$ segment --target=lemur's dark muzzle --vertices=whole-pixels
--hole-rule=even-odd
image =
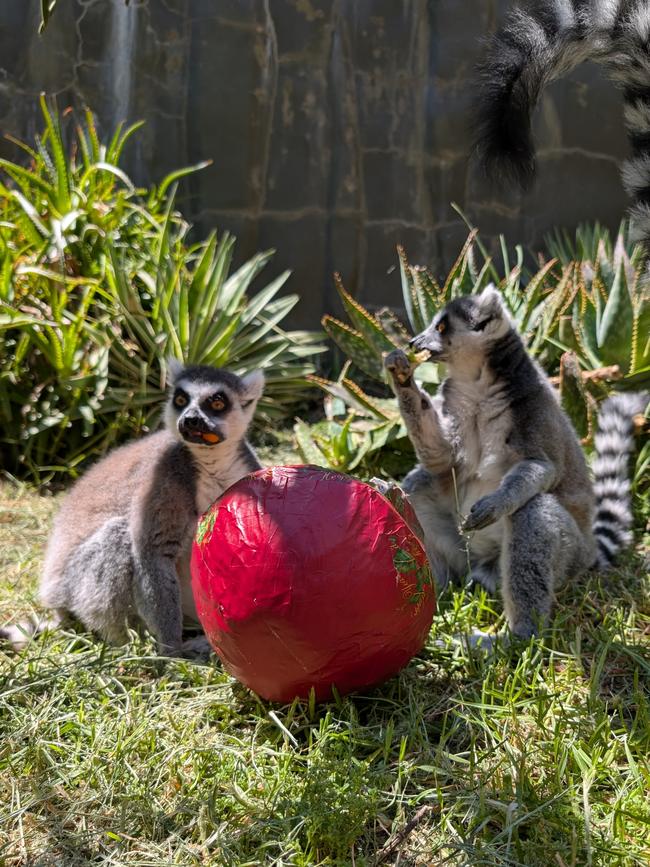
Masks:
[[[443,353],[443,348],[438,339],[425,331],[410,340],[409,345],[417,351],[427,351],[433,360]]]
[[[221,430],[209,424],[206,418],[200,414],[185,414],[179,420],[178,425],[178,429],[181,435],[187,442],[200,443],[208,445],[213,445],[222,442],[225,438]]]

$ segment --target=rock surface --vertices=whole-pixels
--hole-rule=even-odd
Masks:
[[[30,140],[39,126],[37,95],[42,90],[57,95],[59,107],[90,105],[107,134],[119,120],[146,119],[146,126],[128,152],[127,167],[138,183],[148,183],[179,166],[212,157],[215,165],[183,183],[181,205],[202,231],[217,225],[238,235],[238,260],[268,246],[278,249],[271,268],[294,270],[287,288],[304,296],[293,324],[315,326],[323,312],[339,309],[330,274],[340,271],[348,288],[368,306],[401,304],[394,245],[404,243],[410,259],[442,273],[454,259],[467,231],[449,203],[457,202],[493,245],[499,232],[533,250],[551,227],[598,219],[615,228],[628,204],[617,171],[626,149],[619,95],[592,65],[547,90],[536,118],[540,171],[537,188],[527,197],[491,188],[468,161],[472,68],[480,53],[480,38],[493,29],[510,3],[497,0],[267,0],[132,0],[127,8],[121,0],[61,0],[43,38],[37,35],[40,0],[5,0],[0,5],[0,130]],[[0,142],[0,155],[15,158],[18,151],[7,141]]]

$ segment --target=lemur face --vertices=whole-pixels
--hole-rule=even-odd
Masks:
[[[170,363],[170,381],[171,391],[165,412],[165,423],[168,430],[188,444],[204,448],[214,448],[227,441],[238,442],[243,438],[252,419],[257,402],[263,391],[264,375],[258,371],[241,378],[227,371],[207,366],[193,366],[183,367]]]
[[[505,335],[512,324],[505,309],[499,292],[492,286],[488,286],[481,294],[454,299],[435,316],[430,326],[410,342],[417,350],[428,350],[432,360],[453,363],[462,356],[484,354],[494,342]]]

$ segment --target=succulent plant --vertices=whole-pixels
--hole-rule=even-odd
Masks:
[[[381,356],[396,347],[405,349],[412,359],[423,362],[407,345],[411,336],[425,328],[438,310],[455,297],[481,292],[490,282],[498,287],[513,318],[521,331],[532,338],[532,351],[538,351],[544,342],[543,324],[547,315],[550,274],[556,262],[548,262],[523,286],[523,250],[517,247],[515,262],[511,266],[505,242],[502,243],[503,273],[499,272],[478,240],[478,232],[473,228],[443,284],[439,284],[427,268],[410,264],[402,246],[398,248],[402,295],[409,330],[392,311],[385,307],[372,314],[346,291],[339,275],[335,276],[336,287],[349,320],[349,324],[328,315],[322,319],[323,328],[350,361],[352,368],[375,384],[386,385]],[[418,378],[428,387],[434,389],[439,381],[438,366],[425,361],[418,366]],[[357,401],[369,399],[356,384],[354,397]],[[331,391],[331,383],[315,379],[320,386]],[[352,390],[348,384],[345,389],[349,397]]]
[[[523,248],[517,246],[513,260],[502,237],[501,242],[501,269],[496,266],[473,228],[442,285],[427,268],[410,264],[401,246],[398,250],[405,323],[386,307],[372,313],[348,294],[338,274],[335,281],[349,324],[327,315],[322,321],[323,328],[348,359],[342,375],[335,382],[312,376],[312,380],[337,401],[340,418],[354,413],[346,429],[349,436],[360,418],[375,425],[382,434],[391,429],[387,443],[403,435],[396,429],[399,419],[394,401],[377,398],[375,394],[389,395],[382,365],[382,354],[396,347],[405,349],[413,361],[423,362],[407,345],[411,335],[424,329],[438,310],[455,297],[481,292],[490,282],[497,286],[513,319],[531,351],[554,377],[564,407],[586,445],[590,445],[598,400],[614,388],[647,388],[650,372],[650,313],[647,272],[643,270],[643,250],[631,243],[624,223],[614,240],[602,226],[581,227],[574,237],[558,232],[547,241],[552,258],[540,260],[539,267],[531,273],[525,269]],[[437,365],[425,361],[418,366],[417,378],[426,389],[434,392],[441,375]],[[364,444],[365,453],[353,465],[358,466],[372,450]]]
[[[584,372],[604,371],[602,378],[608,380],[618,388],[645,388],[650,382],[650,277],[643,260],[643,251],[637,246],[630,251],[624,226],[612,246],[607,235],[583,247],[596,250],[593,258],[568,262],[563,269],[563,275],[569,275],[568,303],[557,314],[557,330],[546,337],[561,349],[574,351]]]

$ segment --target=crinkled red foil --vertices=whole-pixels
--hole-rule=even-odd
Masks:
[[[209,640],[228,671],[263,698],[281,702],[308,697],[313,686],[317,701],[331,698],[333,684],[341,695],[376,684],[397,673],[425,644],[435,610],[435,592],[423,546],[393,505],[372,487],[344,475],[316,467],[292,466],[264,469],[237,482],[201,519],[192,552],[192,584],[198,615]]]

